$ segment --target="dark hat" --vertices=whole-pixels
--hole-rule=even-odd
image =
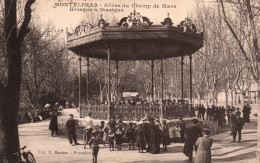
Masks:
[[[196,124],[200,121],[198,119],[194,119],[191,121],[195,124]]]
[[[234,114],[240,116],[242,114],[240,113],[242,112],[238,111]]]
[[[68,115],[74,117],[74,115],[72,114],[70,114]]]
[[[99,123],[103,124],[106,122],[102,121]]]

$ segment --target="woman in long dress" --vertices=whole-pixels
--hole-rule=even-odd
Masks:
[[[199,137],[198,140],[197,140],[195,145],[198,146],[197,153],[195,158],[195,162],[193,163],[211,163],[211,148],[213,141],[213,139],[209,137],[210,131],[209,129],[204,129],[203,133],[204,133],[203,137]]]

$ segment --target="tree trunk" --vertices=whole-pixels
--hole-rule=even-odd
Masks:
[[[17,117],[19,108],[20,98],[21,77],[22,69],[22,61],[21,48],[23,41],[25,37],[29,31],[28,26],[31,19],[31,11],[30,7],[36,0],[28,0],[25,5],[24,11],[24,19],[20,27],[19,34],[17,31],[17,11],[16,13],[17,5],[16,7],[17,0],[8,1],[10,0],[4,0],[4,33],[6,53],[8,64],[8,84],[4,87],[1,80],[0,83],[0,145],[0,162],[7,163],[12,163],[17,162],[17,157],[14,157],[14,153],[19,152],[19,143],[18,128]]]
[[[228,91],[226,91],[225,93],[225,97],[226,109],[228,106]]]
[[[13,101],[6,95],[1,94],[0,97],[1,104],[0,115],[0,162],[7,163],[12,163],[17,161],[17,157],[16,159],[13,154],[19,151],[19,142],[18,131],[17,114],[19,103]]]
[[[233,91],[231,91],[231,107],[233,107]]]
[[[237,105],[237,95],[235,91],[235,105]]]

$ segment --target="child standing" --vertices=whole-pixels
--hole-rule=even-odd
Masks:
[[[100,140],[99,139],[98,133],[95,129],[92,133],[92,136],[89,142],[88,141],[89,146],[90,144],[92,148],[93,162],[93,163],[97,163],[97,157],[99,150],[99,144]]]
[[[121,127],[117,127],[116,130],[115,135],[115,139],[117,147],[117,151],[118,149],[120,152],[121,148],[121,144],[123,143],[123,135]]]
[[[114,145],[115,133],[114,128],[113,128],[109,126],[108,125],[109,130],[108,131],[108,138],[110,151],[114,151]]]

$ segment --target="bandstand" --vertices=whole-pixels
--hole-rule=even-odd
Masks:
[[[107,86],[108,94],[108,105],[82,105],[80,101],[81,97],[79,97],[79,105],[81,118],[85,116],[87,112],[91,112],[93,117],[99,119],[106,119],[110,116],[122,116],[123,119],[129,119],[140,118],[147,114],[154,117],[159,115],[160,119],[165,118],[171,119],[171,118],[183,116],[176,111],[176,107],[185,110],[186,113],[190,112],[188,105],[184,104],[183,86],[183,61],[185,56],[189,57],[190,61],[190,104],[192,104],[192,54],[198,50],[203,46],[203,33],[197,33],[195,25],[187,18],[178,25],[174,27],[170,17],[169,16],[159,25],[155,25],[147,18],[134,11],[127,17],[122,18],[117,24],[116,26],[111,26],[101,17],[97,26],[94,27],[89,24],[84,24],[76,28],[74,34],[68,34],[67,45],[68,49],[69,49],[79,56],[80,72],[79,79],[81,76],[81,61],[83,56],[88,62],[90,58],[107,59],[107,65],[108,81],[110,81],[110,69],[111,61],[115,62],[117,71],[118,73],[118,62],[122,61],[141,60],[147,60],[151,62],[152,87],[151,90],[153,99],[153,78],[154,60],[160,60],[161,66],[161,95],[160,104],[127,106],[111,105],[110,82]],[[172,57],[181,57],[181,64],[182,82],[180,86],[182,91],[182,104],[174,106],[163,104],[164,97],[163,84],[163,59],[171,58]],[[89,61],[87,65],[89,71]]]

